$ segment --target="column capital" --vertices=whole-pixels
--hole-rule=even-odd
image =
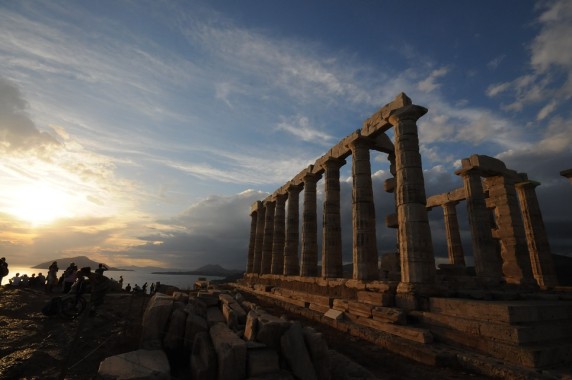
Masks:
[[[342,158],[333,156],[328,156],[324,161],[322,167],[325,168],[329,166],[335,166],[340,167],[346,164],[346,160]]]
[[[298,193],[302,191],[303,189],[303,183],[299,184],[298,184],[291,182],[290,182],[287,187],[287,190],[290,194],[290,192],[294,192]]]
[[[389,122],[393,125],[399,124],[401,122],[407,120],[417,121],[421,117],[428,112],[428,109],[424,107],[416,105],[410,105],[394,110],[390,113]]]

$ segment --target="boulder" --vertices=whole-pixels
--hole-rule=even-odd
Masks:
[[[305,344],[308,349],[313,365],[319,379],[322,380],[330,380],[330,365],[329,350],[326,342],[321,333],[310,327],[304,327],[303,330]]]
[[[168,350],[175,351],[183,349],[184,347],[185,330],[186,326],[187,314],[183,309],[179,308],[174,310],[171,315],[168,325],[167,331],[164,338],[163,343],[163,347]]]
[[[282,335],[281,342],[282,353],[296,378],[302,380],[317,380],[318,378],[307,348],[305,342],[302,327],[299,322],[293,322],[287,331]]]
[[[153,297],[150,300],[143,316],[142,325],[141,340],[140,347],[145,349],[154,350],[162,348],[162,342],[173,305],[173,297],[160,293],[155,293]]]
[[[241,380],[245,378],[246,372],[246,365],[247,353],[246,342],[239,337],[223,323],[217,323],[210,327],[209,333],[216,353],[218,368],[218,380]]]
[[[109,357],[103,360],[100,364],[97,377],[127,380],[170,380],[170,369],[168,360],[165,354],[162,350],[147,350],[142,349],[129,352],[114,356]]]
[[[188,314],[186,321],[185,335],[184,340],[184,345],[186,349],[192,349],[193,343],[195,338],[198,333],[203,332],[208,332],[208,326],[206,320],[200,316],[195,314]]]
[[[195,336],[191,357],[191,378],[194,380],[211,380],[217,378],[217,360],[215,351],[209,335],[207,332],[198,332]]]
[[[246,370],[248,378],[264,375],[273,374],[280,372],[279,357],[277,351],[264,346],[262,347],[248,348],[247,353],[247,363]]]

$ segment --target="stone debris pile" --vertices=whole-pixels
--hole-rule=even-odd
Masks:
[[[329,348],[321,333],[296,321],[272,315],[253,303],[245,300],[241,293],[210,289],[191,293],[175,292],[171,295],[156,293],[150,300],[143,317],[141,339],[139,350],[108,358],[100,364],[99,376],[108,379],[152,379],[191,378],[196,380],[283,379],[319,380],[354,379],[376,379],[371,373]],[[343,368],[338,364],[344,362]]]

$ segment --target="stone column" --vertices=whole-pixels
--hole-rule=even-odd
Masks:
[[[472,235],[472,248],[476,274],[480,278],[483,283],[495,285],[502,282],[501,261],[500,257],[497,252],[496,243],[492,236],[492,227],[490,218],[491,214],[486,205],[480,173],[477,169],[462,169],[455,172],[458,175],[462,175],[466,197],[468,217]]]
[[[301,263],[300,276],[313,277],[318,276],[317,267],[318,252],[317,243],[317,211],[316,192],[317,182],[321,176],[309,172],[303,177],[304,185],[303,223],[302,228],[302,242]]]
[[[465,266],[464,253],[460,233],[458,220],[456,210],[457,201],[452,202],[448,202],[442,205],[443,210],[448,250],[448,255],[450,264]]]
[[[358,137],[349,144],[352,154],[352,175],[353,179],[352,198],[353,246],[353,279],[364,281],[377,280],[379,277],[375,222],[375,210],[374,206],[371,173],[370,155],[369,151],[370,145],[368,140],[360,135],[358,130]]]
[[[273,241],[274,223],[275,201],[266,201],[265,204],[266,211],[265,215],[265,219],[264,234],[262,252],[261,269],[260,274],[269,274],[271,271],[272,253]]]
[[[288,188],[288,202],[287,211],[286,234],[286,243],[284,249],[284,267],[283,274],[286,275],[298,276],[300,273],[300,268],[298,255],[299,245],[299,194],[303,187],[302,185],[290,185]]]
[[[280,275],[283,273],[284,263],[285,235],[285,203],[287,196],[286,194],[276,194],[276,201],[274,221],[274,229],[272,253],[272,258],[271,273]]]
[[[502,267],[503,274],[506,282],[510,284],[517,284],[530,285],[535,283],[532,273],[530,258],[527,251],[526,238],[523,222],[520,211],[515,186],[515,180],[511,177],[503,175],[488,177],[485,180],[487,184],[490,199],[493,204],[501,247]]]
[[[262,251],[264,236],[265,214],[265,208],[260,200],[256,203],[258,204],[256,232],[254,253],[253,260],[253,264],[252,273],[261,273]]]
[[[389,122],[394,126],[395,140],[396,172],[396,202],[398,221],[398,231],[401,267],[401,281],[397,288],[397,293],[414,293],[422,294],[433,291],[434,286],[436,269],[434,260],[431,234],[426,207],[426,198],[421,157],[419,150],[418,130],[416,121],[427,112],[426,108],[414,105],[410,105],[394,111],[389,118]]]
[[[340,167],[345,164],[345,160],[338,159],[332,157],[327,160],[324,165],[325,169],[325,198],[323,206],[323,223],[322,246],[322,278],[343,278],[343,272],[341,227],[340,204],[340,180],[339,182]]]
[[[532,269],[533,274],[539,286],[544,288],[551,287],[558,285],[557,277],[551,252],[539,204],[535,190],[539,183],[527,180],[516,185],[517,192],[523,217],[524,225]]]
[[[254,254],[255,246],[256,234],[257,218],[257,214],[258,216],[257,210],[251,210],[251,221],[250,234],[248,254],[247,263],[246,273],[252,273],[253,271]]]

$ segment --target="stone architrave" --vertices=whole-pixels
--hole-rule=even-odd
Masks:
[[[288,202],[287,209],[286,232],[286,241],[284,249],[284,275],[297,276],[300,274],[300,267],[298,255],[299,245],[299,194],[303,187],[304,186],[291,184],[288,188]]]
[[[276,197],[276,202],[274,220],[274,232],[272,254],[271,273],[280,275],[283,273],[284,263],[285,228],[285,204],[287,196],[286,194],[278,194]]]
[[[323,206],[322,263],[322,278],[339,278],[343,277],[343,272],[341,226],[340,203],[340,183],[339,179],[340,171],[340,167],[345,164],[345,160],[330,158],[324,163],[325,173],[325,198]]]
[[[253,273],[254,255],[256,237],[257,215],[258,215],[257,210],[251,210],[251,221],[250,234],[248,254],[247,263],[246,273]]]
[[[516,184],[516,188],[520,204],[520,208],[522,212],[528,247],[533,274],[539,286],[544,288],[556,286],[558,283],[553,260],[545,228],[535,188],[540,183],[528,180],[523,182]]]
[[[534,282],[530,260],[527,249],[525,232],[515,188],[515,180],[511,177],[502,175],[484,178],[488,189],[489,197],[494,205],[494,209],[500,242],[502,261],[503,259],[502,269],[505,281],[510,284],[533,284]]]
[[[366,281],[376,280],[379,276],[377,264],[377,249],[375,223],[375,211],[373,199],[373,193],[371,175],[370,150],[370,142],[357,131],[357,137],[349,144],[352,154],[352,175],[353,179],[352,196],[353,254],[353,279],[357,280]]]
[[[491,284],[500,284],[502,276],[501,269],[502,264],[499,256],[497,252],[496,243],[493,239],[492,234],[492,227],[490,217],[490,212],[486,206],[481,177],[478,169],[469,168],[471,169],[462,169],[455,172],[457,175],[461,175],[463,179],[467,208],[469,222],[472,234],[472,248],[476,274],[484,283]]]
[[[255,245],[253,259],[253,264],[252,273],[261,273],[262,253],[264,236],[265,214],[265,208],[260,200],[256,203],[257,207],[257,221],[256,230]]]
[[[260,274],[269,274],[271,271],[272,255],[273,241],[274,227],[275,201],[265,201],[265,209],[266,207],[265,220],[264,235],[262,251],[261,269]]]
[[[301,261],[300,276],[313,277],[318,275],[317,267],[318,255],[317,232],[317,207],[316,194],[317,182],[321,176],[311,172],[313,167],[312,164],[303,178],[304,184],[303,224],[302,225],[302,242]]]
[[[418,129],[415,122],[427,112],[426,108],[414,105],[409,105],[392,112],[389,121],[394,127],[395,139],[396,173],[396,203],[398,219],[398,237],[401,260],[401,281],[397,289],[398,293],[417,293],[432,288],[435,280],[435,262],[433,254],[432,241],[426,206],[426,198],[421,158],[419,151]]]
[[[444,203],[442,206],[444,214],[444,219],[448,250],[448,256],[450,264],[465,266],[464,253],[460,233],[458,220],[456,210],[457,201]]]

